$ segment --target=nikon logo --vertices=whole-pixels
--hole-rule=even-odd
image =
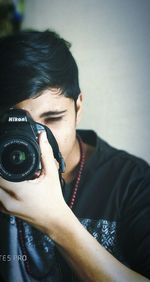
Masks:
[[[27,117],[18,117],[20,118],[16,117],[9,117],[8,122],[27,122]]]

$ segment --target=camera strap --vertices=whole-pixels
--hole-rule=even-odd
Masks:
[[[60,151],[59,148],[58,144],[53,134],[49,128],[45,126],[44,127],[45,129],[47,134],[48,140],[50,144],[52,147],[54,156],[57,161],[58,161],[59,165],[59,172],[62,173],[65,171],[65,163]]]

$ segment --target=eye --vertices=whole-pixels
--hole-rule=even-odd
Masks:
[[[48,123],[52,123],[60,121],[62,118],[63,117],[50,117],[48,118],[47,118],[43,121],[47,124]]]

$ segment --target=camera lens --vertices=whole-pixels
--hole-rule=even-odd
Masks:
[[[33,141],[24,137],[23,138],[17,137],[18,138],[8,139],[7,138],[1,143],[2,145],[0,151],[0,162],[1,164],[0,169],[0,173],[2,177],[10,181],[22,181],[27,179],[31,179],[34,175],[36,170],[38,170],[40,161],[40,155],[39,148],[36,142]]]
[[[8,173],[15,174],[21,174],[25,172],[30,166],[32,162],[32,157],[33,157],[31,153],[25,145],[21,144],[11,144],[7,146],[6,146],[3,151],[1,155],[1,162],[3,167]]]
[[[26,156],[24,151],[16,150],[15,150],[11,153],[10,157],[10,161],[11,161],[13,165],[19,165],[25,161],[26,160]]]

